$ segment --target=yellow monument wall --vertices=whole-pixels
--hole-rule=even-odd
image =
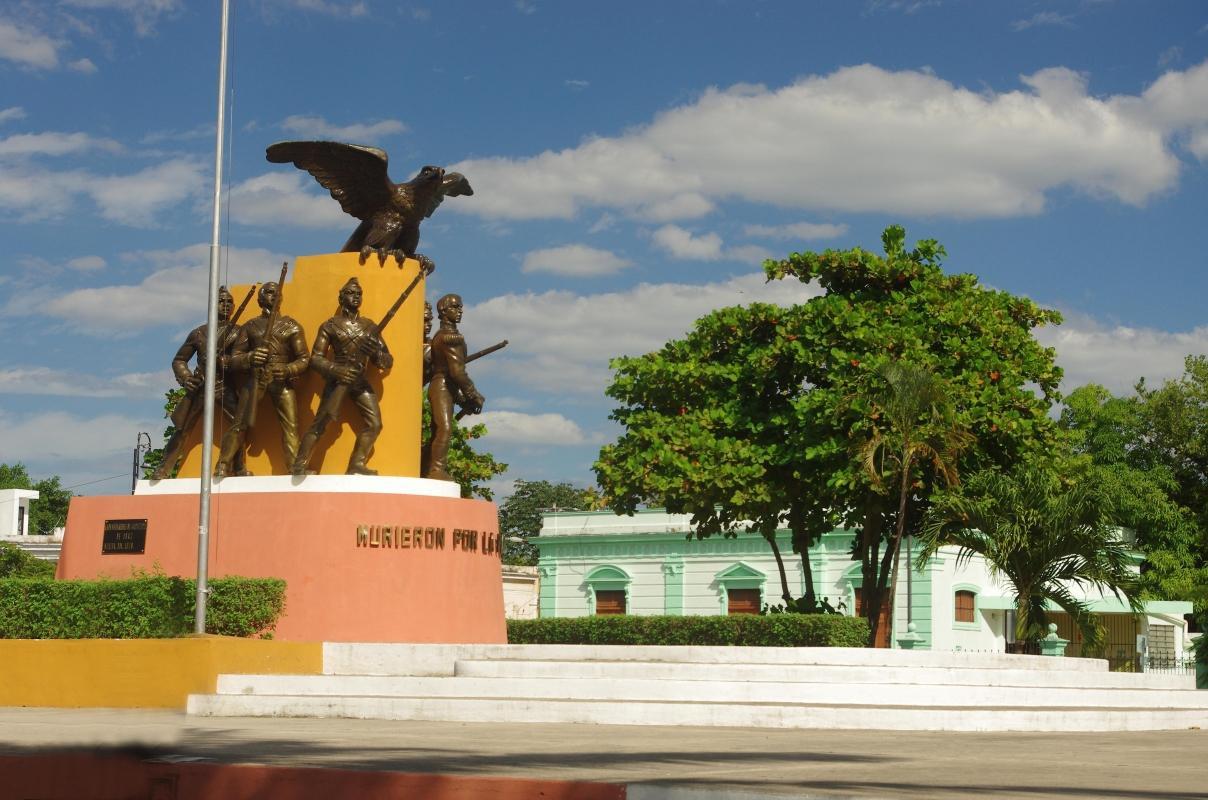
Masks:
[[[11,678],[0,683],[0,706],[184,708],[189,694],[215,693],[218,674],[322,674],[322,644],[317,642],[280,642],[204,635],[170,639],[112,640],[0,640],[0,659]]]
[[[378,394],[384,428],[367,463],[382,475],[419,477],[422,397],[423,315],[425,281],[420,281],[382,335],[394,359],[393,367],[385,372],[370,364],[365,371]],[[419,262],[407,258],[402,267],[391,257],[382,266],[374,255],[360,266],[356,252],[299,257],[290,267],[285,283],[281,313],[296,319],[304,330],[308,352],[313,345],[319,326],[338,311],[338,291],[350,277],[356,276],[363,290],[361,313],[378,323],[419,271]],[[248,469],[256,476],[288,474],[290,469],[282,453],[280,428],[271,398],[263,392],[258,405],[255,429],[249,432],[246,451]],[[354,404],[347,399],[337,422],[331,422],[312,453],[310,468],[322,474],[344,474],[362,420]],[[325,380],[310,369],[293,382],[298,401],[299,439],[304,435],[316,413]],[[200,476],[202,427],[200,422],[190,435],[178,477]],[[222,434],[228,428],[225,417],[217,413],[213,457],[216,464]],[[252,319],[261,312],[254,296],[240,318],[241,324]],[[277,281],[281,266],[265,265],[262,282]],[[239,305],[248,290],[247,284],[228,287]],[[227,380],[240,380],[239,374],[228,374]]]

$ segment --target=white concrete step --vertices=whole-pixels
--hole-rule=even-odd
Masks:
[[[906,684],[864,684],[713,680],[511,677],[507,678],[265,675],[224,675],[219,678],[217,692],[224,695],[296,696],[537,699],[633,702],[708,702],[899,706],[938,706],[968,708],[995,706],[1091,708],[1191,708],[1208,710],[1208,693],[1174,690]]]
[[[696,681],[717,679],[721,671],[730,680],[807,683],[988,685],[993,686],[1040,686],[1082,688],[1195,689],[1194,674],[1156,674],[969,667],[934,667],[864,666],[825,664],[797,665],[757,664],[728,664],[721,668],[716,664],[700,663],[591,661],[493,660],[463,659],[456,662],[454,674],[460,677],[594,678],[637,678]]]
[[[324,643],[324,671],[330,674],[451,675],[457,660],[577,661],[730,664],[810,665],[969,668],[992,669],[1012,668],[1049,672],[1107,672],[1107,661],[1095,659],[1061,658],[994,653],[918,651],[853,648],[812,648],[568,645],[471,645],[340,643]]]
[[[821,704],[681,702],[625,702],[572,699],[563,700],[364,697],[223,695],[194,695],[189,698],[188,712],[197,716],[232,716],[325,717],[473,722],[516,722],[685,725],[726,727],[962,731],[1088,731],[1171,730],[1208,727],[1208,710],[1162,710],[1127,708],[915,708]]]

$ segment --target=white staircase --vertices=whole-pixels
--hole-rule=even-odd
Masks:
[[[324,675],[222,675],[215,694],[190,696],[188,713],[209,716],[333,717],[449,721],[577,723],[859,729],[997,731],[1091,731],[1208,728],[1208,693],[1194,690],[1194,676],[1109,673],[1105,661],[999,654],[827,648],[645,647],[613,646],[324,644]]]

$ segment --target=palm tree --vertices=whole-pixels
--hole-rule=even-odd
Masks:
[[[1110,522],[1108,503],[1086,479],[1067,484],[1050,470],[1021,468],[1011,475],[990,471],[979,472],[966,481],[963,489],[938,495],[924,520],[918,564],[924,563],[946,544],[960,547],[956,563],[967,562],[974,553],[983,556],[993,576],[1004,576],[1014,588],[1017,609],[1016,640],[1038,640],[1047,628],[1046,605],[1050,600],[1070,615],[1092,649],[1101,642],[1102,629],[1086,603],[1073,596],[1072,587],[1092,588],[1126,598],[1131,608],[1138,612],[1137,576],[1130,568],[1130,554]]]
[[[885,386],[870,395],[873,424],[869,437],[859,448],[858,454],[876,491],[887,492],[892,484],[897,483],[897,510],[895,528],[883,556],[874,591],[867,594],[871,645],[876,641],[880,610],[888,589],[891,597],[897,580],[900,546],[907,527],[909,500],[921,483],[922,472],[928,469],[948,486],[958,484],[956,460],[960,452],[972,442],[973,436],[955,420],[944,381],[926,368],[904,361],[890,361],[872,372],[883,380]],[[892,579],[888,574],[892,563]]]

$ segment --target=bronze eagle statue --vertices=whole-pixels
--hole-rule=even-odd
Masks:
[[[402,183],[393,183],[387,175],[388,156],[385,151],[373,147],[325,141],[285,141],[270,145],[266,151],[267,161],[274,163],[293,163],[297,168],[307,171],[338,201],[345,212],[362,221],[344,245],[341,252],[359,252],[362,265],[371,253],[377,253],[380,265],[392,254],[401,263],[404,257],[417,258],[428,273],[435,267],[430,259],[416,252],[419,241],[419,227],[422,220],[432,215],[446,196],[470,196],[473,191],[467,179],[459,173],[449,172],[438,166],[424,166],[412,180]]]

